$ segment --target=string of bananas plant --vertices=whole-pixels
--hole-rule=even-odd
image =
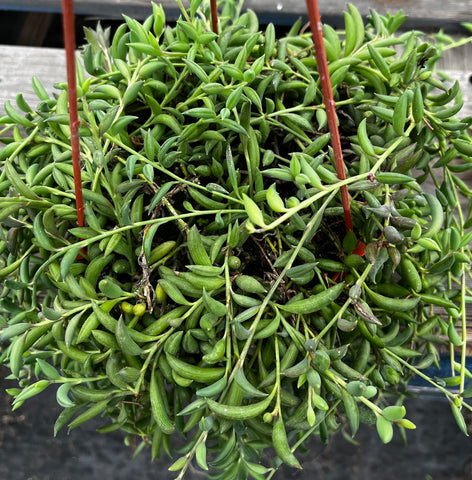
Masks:
[[[223,5],[219,34],[211,32],[208,5],[194,0],[174,26],[166,26],[163,8],[153,4],[153,13],[143,24],[127,17],[111,39],[109,29],[86,30],[87,43],[77,72],[85,227],[77,227],[66,84],[59,84],[53,97],[33,78],[39,105],[31,109],[20,93],[1,118],[0,221],[0,363],[7,366],[19,387],[9,389],[14,409],[46,388],[57,388],[57,402],[64,408],[53,429],[75,428],[96,416],[104,418],[99,432],[126,431],[128,443],[139,438],[136,454],[148,446],[154,459],[167,452],[180,480],[193,461],[213,479],[271,478],[282,463],[301,469],[298,449],[314,434],[326,442],[336,431],[353,438],[361,423],[375,425],[382,443],[416,426],[404,416],[409,379],[420,376],[445,395],[460,429],[467,434],[463,410],[471,410],[466,363],[466,309],[471,300],[471,190],[460,176],[471,169],[472,141],[469,132],[472,118],[458,118],[463,102],[459,86],[433,71],[441,51],[455,45],[445,34],[433,43],[418,31],[395,33],[406,17],[401,14],[381,16],[372,10],[365,25],[356,8],[349,4],[343,33],[324,25],[325,42],[346,165],[346,181],[336,177],[311,37],[297,21],[286,35],[277,40],[273,24],[261,32],[256,14],[229,0]],[[451,370],[448,378],[431,378],[423,370],[439,361],[439,346],[449,351]],[[346,233],[340,195],[341,185],[348,185],[354,228]],[[172,440],[177,432],[186,440],[177,451]]]

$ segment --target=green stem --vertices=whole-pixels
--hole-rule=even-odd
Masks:
[[[103,380],[109,378],[105,375],[99,375],[101,376],[91,377],[79,377],[81,378],[74,377],[70,378],[64,377],[61,376],[59,379],[55,380],[51,380],[50,379],[51,383],[56,383],[60,384],[67,383],[77,384],[78,385],[85,382],[93,382]],[[119,391],[121,390],[117,390],[117,392]]]
[[[446,389],[433,380],[428,376],[412,365],[391,351],[387,347],[386,349],[387,352],[411,371],[422,378],[449,397],[455,398],[456,394],[450,392]]]
[[[225,319],[225,334],[224,334],[226,341],[226,373],[230,372],[231,368],[232,348],[231,323],[233,319],[233,304],[231,294],[231,283],[230,270],[228,262],[231,250],[230,248],[226,248],[224,265],[225,285],[225,292],[227,312]],[[228,238],[230,237],[231,231],[231,224],[228,229]]]
[[[183,5],[181,0],[176,0],[177,3],[181,12],[185,18],[189,23],[192,23],[190,18],[187,12],[187,11]]]
[[[195,443],[190,452],[186,454],[186,462],[184,466],[180,472],[176,480],[181,480],[183,479],[185,474],[191,463],[191,462],[195,455],[197,447],[202,443],[206,441],[208,435],[208,431],[203,431],[200,435],[200,436]]]
[[[463,263],[461,266],[461,311],[462,333],[461,359],[460,384],[460,393],[462,394],[465,388],[465,367],[466,363],[467,351],[467,327],[466,306],[465,295],[466,285],[465,270],[465,266]]]
[[[0,138],[4,136],[7,131],[13,128],[13,124],[11,124],[1,129],[0,130]]]
[[[170,90],[166,95],[162,102],[161,103],[161,107],[163,107],[173,98],[174,94],[180,87],[181,83],[185,80],[188,73],[188,68],[189,67],[185,66],[181,74]]]
[[[273,112],[269,114],[265,114],[263,118],[267,118],[276,117],[280,115],[285,113],[298,112],[308,111],[320,109],[322,107],[318,105],[316,106],[312,106],[298,105],[293,107],[287,108],[284,110],[278,110]]]
[[[387,149],[381,154],[378,160],[372,168],[370,173],[375,174],[380,167],[381,167],[384,162],[396,149],[404,140],[404,137],[408,137],[412,131],[417,125],[411,123],[403,136],[399,136],[395,142]]]
[[[143,381],[149,365],[157,350],[168,337],[174,332],[175,328],[170,328],[159,340],[155,342],[151,349],[148,353],[146,359],[141,368],[139,377],[135,387],[133,390],[133,395],[138,395]]]
[[[274,334],[275,349],[276,363],[276,381],[277,395],[276,404],[274,408],[273,414],[281,415],[281,393],[280,370],[280,354],[279,350],[278,337]]]
[[[38,132],[39,131],[39,127],[35,127],[32,131],[21,143],[13,152],[10,156],[8,160],[11,161],[11,160],[16,158],[23,148],[31,143]],[[6,175],[6,171],[4,168],[0,176],[0,182],[5,180]]]
[[[472,36],[468,36],[470,37],[463,38],[459,40],[441,48],[442,53],[443,52],[452,49],[462,46],[463,46],[471,42],[472,42]]]

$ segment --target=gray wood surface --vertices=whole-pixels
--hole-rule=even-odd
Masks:
[[[379,13],[394,12],[400,9],[410,17],[410,23],[419,26],[443,27],[457,29],[459,23],[465,21],[472,22],[472,13],[471,2],[467,0],[454,0],[450,1],[432,0],[356,0],[352,2],[359,8],[363,15],[367,15],[370,8],[376,9]],[[112,17],[119,17],[121,13],[142,17],[150,12],[150,0],[75,0],[75,9],[77,14],[94,15]],[[264,15],[270,21],[275,21],[279,24],[289,22],[295,17],[306,14],[305,0],[246,0],[244,6]],[[60,12],[61,6],[61,0],[0,0],[0,9],[21,10],[50,11]],[[319,4],[322,15],[339,21],[346,6],[347,0],[319,0]],[[160,0],[162,4],[171,18],[178,10],[175,0]]]
[[[60,49],[31,47],[0,46],[0,60],[2,68],[0,70],[0,112],[4,113],[3,105],[8,99],[13,103],[17,94],[22,92],[27,102],[33,106],[37,104],[38,100],[33,90],[31,82],[33,75],[38,77],[45,87],[48,93],[52,93],[54,83],[58,82],[65,81],[66,77],[65,56],[64,50]]]

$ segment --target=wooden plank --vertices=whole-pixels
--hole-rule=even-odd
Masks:
[[[356,0],[352,2],[357,6],[363,15],[367,15],[372,7],[380,13],[395,12],[400,9],[409,16],[408,25],[422,28],[427,27],[457,29],[461,22],[472,22],[472,11],[469,0],[454,0],[446,2],[439,0]],[[150,0],[75,0],[75,9],[77,14],[90,15],[112,18],[117,18],[123,13],[137,17],[142,18],[150,13]],[[261,14],[266,21],[273,21],[279,24],[291,23],[295,17],[306,15],[305,0],[250,0],[246,0],[243,8],[250,8]],[[0,9],[48,11],[61,12],[61,0],[0,0]],[[325,19],[337,23],[342,19],[342,12],[346,7],[346,0],[319,0],[321,13]],[[175,0],[160,0],[170,19],[178,15],[178,10]]]
[[[90,15],[105,18],[120,18],[123,13],[138,18],[145,18],[151,11],[151,0],[75,0],[74,5],[75,13],[79,15]],[[21,10],[49,12],[53,12],[58,13],[62,11],[62,4],[61,0],[0,0],[0,10]],[[164,0],[159,2],[169,13],[171,19],[177,17],[178,7],[174,0]]]
[[[0,73],[0,114],[4,113],[3,104],[8,100],[14,102],[15,98],[18,93],[23,93],[25,100],[32,106],[36,105],[38,101],[37,97],[32,87],[31,80],[34,75],[38,77],[48,92],[52,94],[54,83],[65,81],[66,77],[65,56],[64,51],[60,49],[32,47],[0,46],[0,55],[2,66]]]

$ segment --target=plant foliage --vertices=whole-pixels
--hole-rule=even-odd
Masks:
[[[273,24],[261,32],[256,15],[227,2],[220,19],[220,34],[211,33],[208,8],[195,0],[174,27],[166,26],[163,9],[153,4],[153,14],[142,24],[128,17],[111,39],[109,30],[86,31],[87,42],[77,74],[86,226],[77,228],[66,85],[57,84],[58,94],[49,96],[35,77],[32,83],[41,103],[34,110],[18,94],[15,107],[7,101],[2,119],[0,197],[1,357],[20,386],[9,390],[15,408],[50,385],[58,385],[57,402],[64,407],[54,429],[75,428],[98,414],[107,419],[101,433],[120,429],[142,440],[136,451],[150,445],[154,459],[164,451],[177,457],[171,468],[182,477],[193,460],[214,479],[271,477],[281,462],[300,468],[294,452],[313,434],[325,441],[337,430],[354,437],[360,423],[376,424],[381,441],[389,442],[395,429],[413,428],[402,405],[412,375],[422,376],[444,393],[463,432],[467,432],[461,411],[472,394],[466,387],[466,306],[470,298],[471,190],[460,177],[472,164],[471,118],[456,118],[464,102],[458,85],[432,72],[442,49],[452,46],[447,38],[433,46],[419,31],[395,34],[405,16],[381,16],[372,11],[365,26],[355,7],[348,6],[345,34],[323,27],[346,165],[347,181],[337,180],[311,37],[297,22],[284,38],[276,38]],[[438,347],[444,344],[451,352],[452,377],[431,379],[422,370],[438,361]],[[346,234],[339,191],[341,183],[349,186],[354,229]],[[185,447],[175,453],[171,437],[177,431],[186,439]],[[264,454],[272,445],[278,457],[272,463]]]

